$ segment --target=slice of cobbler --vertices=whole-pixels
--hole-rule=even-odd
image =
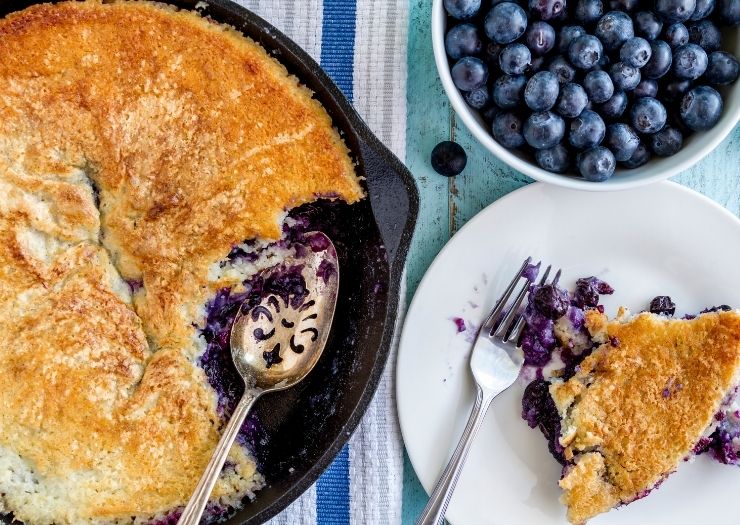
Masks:
[[[667,296],[654,299],[650,311],[632,315],[623,307],[614,320],[609,320],[599,303],[599,293],[612,293],[611,287],[595,278],[579,280],[573,295],[561,289],[534,289],[526,310],[528,324],[521,343],[529,364],[538,367],[537,378],[527,386],[523,399],[523,416],[532,427],[538,426],[549,441],[550,451],[564,465],[560,486],[564,491],[561,501],[566,505],[569,522],[580,524],[599,514],[646,496],[685,460],[710,450],[716,459],[726,464],[740,464],[740,413],[735,403],[740,383],[740,311],[723,306],[681,319],[672,318],[675,307]],[[568,298],[564,306],[554,298]]]

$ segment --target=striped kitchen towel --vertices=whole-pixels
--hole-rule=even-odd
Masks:
[[[295,41],[317,60],[342,90],[378,137],[402,160],[405,156],[406,102],[406,50],[408,19],[408,0],[236,0],[241,4],[257,13]],[[399,524],[401,520],[401,504],[403,469],[402,444],[396,415],[393,375],[395,360],[394,348],[375,397],[358,429],[333,463],[313,487],[282,513],[271,521],[270,525],[374,525]]]

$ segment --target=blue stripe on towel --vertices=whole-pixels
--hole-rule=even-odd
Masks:
[[[353,98],[353,86],[356,0],[323,0],[322,40],[320,64],[351,102]],[[316,483],[316,512],[318,525],[350,525],[349,445],[345,445],[334,461]]]

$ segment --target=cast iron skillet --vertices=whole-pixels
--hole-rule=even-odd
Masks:
[[[371,132],[336,86],[310,56],[284,35],[252,12],[227,0],[208,0],[208,7],[199,11],[217,22],[231,25],[263,46],[314,92],[342,133],[357,163],[358,174],[365,177],[369,198],[355,205],[307,206],[301,211],[324,222],[339,251],[342,277],[339,302],[328,345],[317,367],[303,383],[293,390],[264,397],[256,407],[259,427],[253,439],[259,464],[268,484],[252,501],[225,522],[230,525],[261,523],[277,514],[315,482],[350,437],[370,402],[387,359],[394,330],[402,271],[418,210],[418,194],[411,175],[401,163]],[[0,3],[0,16],[22,9],[36,2],[27,0],[7,0]],[[199,0],[176,0],[167,2],[191,10]],[[0,518],[0,522],[9,523],[9,518]]]

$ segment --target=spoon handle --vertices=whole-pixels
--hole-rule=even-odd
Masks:
[[[208,464],[179,520],[177,525],[198,525],[233,443],[241,427],[258,396],[256,391],[247,389],[241,399],[233,413]]]

